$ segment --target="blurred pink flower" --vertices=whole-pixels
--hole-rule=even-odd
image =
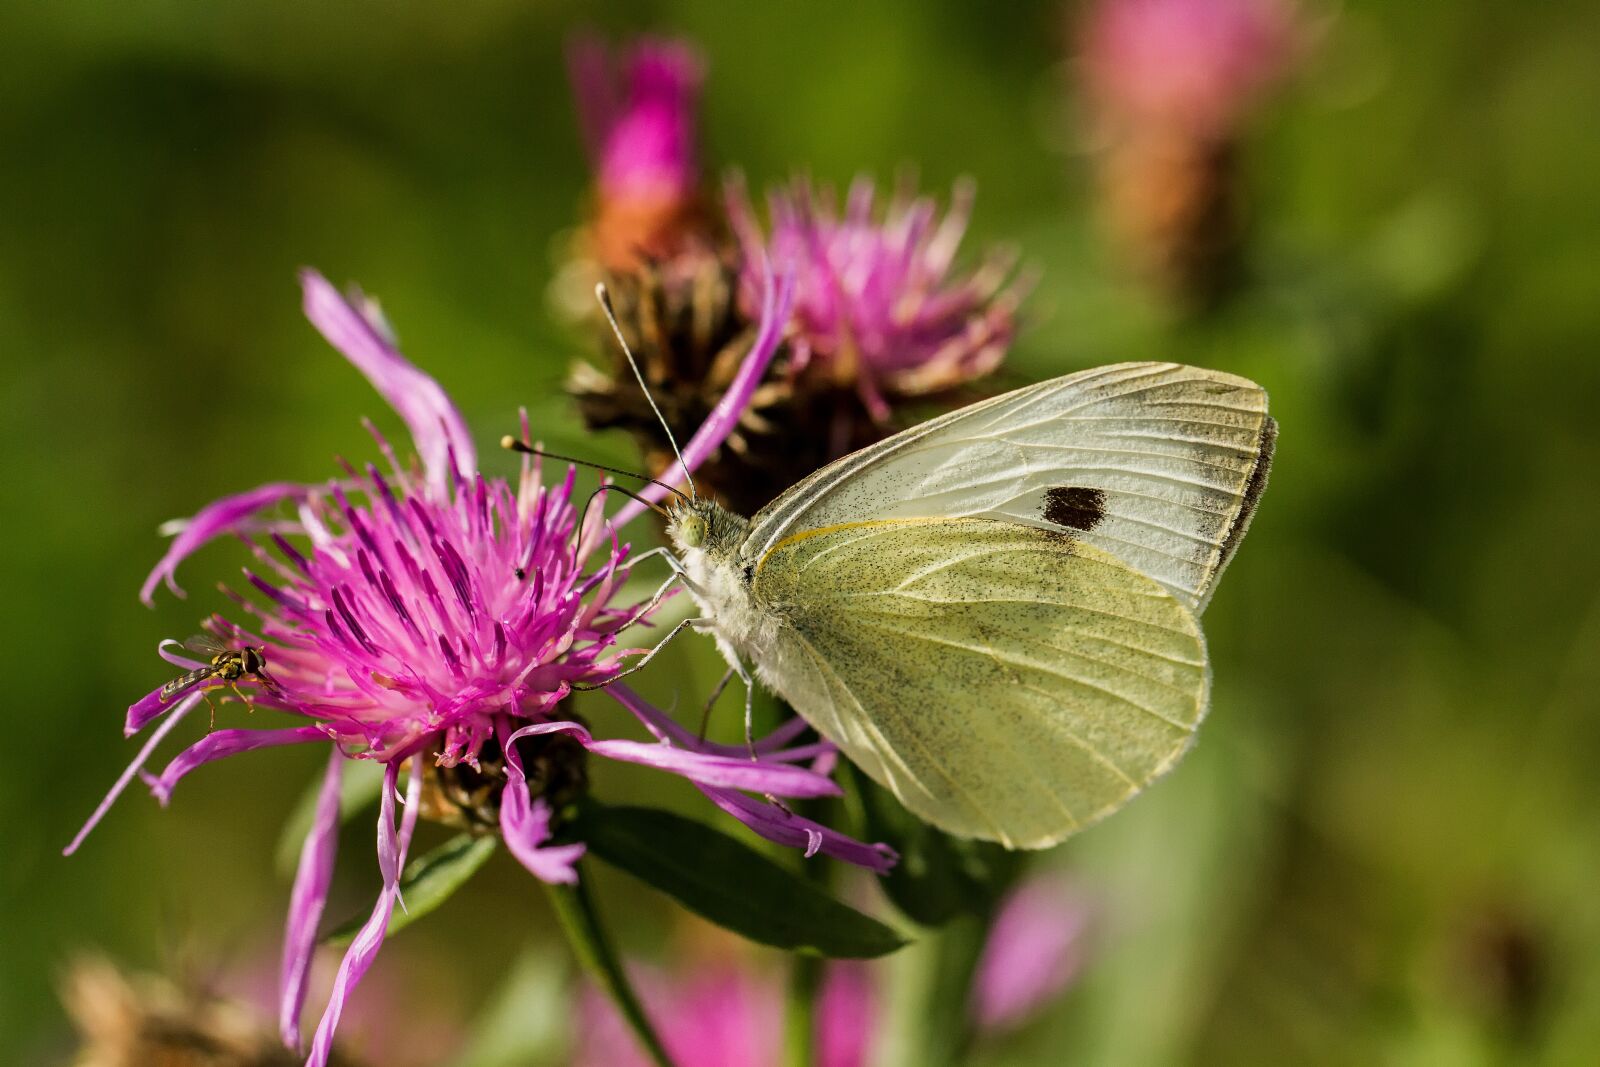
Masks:
[[[1175,123],[1197,132],[1220,133],[1235,125],[1291,63],[1298,44],[1289,0],[1101,0],[1091,6],[1082,35],[1082,55],[1087,81],[1096,102],[1112,121]]]
[[[980,958],[972,989],[971,1011],[980,1030],[993,1033],[1014,1029],[1026,1022],[1068,986],[1080,972],[1084,961],[1083,941],[1089,918],[1089,908],[1081,896],[1059,876],[1046,874],[1024,881],[1002,901]]]
[[[668,1052],[679,1067],[781,1067],[783,1060],[783,988],[777,976],[729,963],[702,967],[687,974],[672,975],[642,968],[635,970],[635,983]],[[870,1053],[877,1012],[876,997],[864,964],[834,962],[825,971],[816,1020],[817,1067],[863,1067]],[[586,990],[580,1004],[579,1045],[573,1067],[650,1067],[650,1063],[608,999],[593,990]]]
[[[1056,873],[1026,879],[1001,902],[973,978],[968,1012],[979,1037],[999,1036],[1026,1024],[1072,983],[1084,964],[1083,942],[1091,911],[1081,894]],[[783,986],[776,976],[745,963],[721,960],[672,973],[639,967],[635,983],[667,1049],[679,1067],[779,1067],[783,1061]],[[885,972],[858,961],[829,962],[817,995],[815,1044],[818,1067],[863,1067],[870,1062],[881,1019],[878,979]],[[574,1067],[649,1067],[649,1062],[607,998],[588,989],[582,997]]]
[[[597,259],[612,269],[630,266],[638,255],[663,256],[700,220],[695,111],[704,74],[702,61],[693,48],[683,41],[642,38],[616,56],[603,40],[587,35],[575,38],[568,47],[569,72],[583,135],[595,171],[597,200],[591,237]]]

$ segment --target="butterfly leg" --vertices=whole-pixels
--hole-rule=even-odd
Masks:
[[[681,620],[666,636],[637,661],[604,682],[595,684],[574,683],[571,688],[575,691],[591,691],[601,689],[643,668],[684,629],[704,621],[698,618]]]
[[[733,667],[729,667],[712,691],[704,705],[697,735],[700,741],[704,742],[710,714],[714,705],[723,693],[736,672]]]
[[[754,747],[753,726],[753,703],[754,683],[750,672],[738,658],[732,658],[732,668],[744,684],[745,689],[744,712],[744,730],[747,749],[752,761],[756,761],[758,757]]]
[[[676,572],[682,573],[682,566],[670,547],[662,546],[647,551],[631,559],[629,566],[635,566],[649,559],[660,556],[665,558],[670,568]]]
[[[681,579],[679,573],[674,573],[665,580],[650,600],[641,608],[622,626],[618,628],[618,632],[641,621],[660,604],[671,587]]]

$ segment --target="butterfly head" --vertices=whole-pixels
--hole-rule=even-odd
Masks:
[[[730,553],[738,547],[748,526],[748,522],[713,501],[701,498],[681,501],[671,507],[666,530],[675,547],[682,553],[701,551],[714,556]]]

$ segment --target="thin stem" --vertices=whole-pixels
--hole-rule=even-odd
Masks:
[[[972,982],[993,913],[982,917],[963,916],[945,925],[935,936],[935,962],[932,981],[927,989],[926,1057],[922,1062],[932,1067],[946,1067],[964,1062],[974,1036],[969,1003]]]
[[[796,955],[791,958],[784,1013],[784,1067],[812,1067],[816,1062],[816,1008],[822,973],[822,960],[816,956]]]
[[[823,977],[823,960],[817,956],[795,954],[790,957],[784,1012],[783,1067],[815,1067],[818,1061],[817,1036],[818,997]],[[801,876],[826,889],[835,872],[834,864],[819,855],[802,861]],[[828,821],[828,802],[821,797],[793,801],[795,813],[820,821]],[[785,702],[774,699],[780,723],[796,713]]]
[[[554,910],[568,940],[581,965],[610,998],[621,1016],[657,1067],[676,1067],[649,1020],[606,934],[580,863],[578,867],[578,881],[571,885],[546,884],[547,890]]]

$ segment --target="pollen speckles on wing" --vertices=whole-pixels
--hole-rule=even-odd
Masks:
[[[1099,488],[1085,487],[1051,487],[1044,493],[1041,514],[1043,520],[1065,527],[1081,531],[1089,531],[1095,528],[1105,516],[1105,492]]]

